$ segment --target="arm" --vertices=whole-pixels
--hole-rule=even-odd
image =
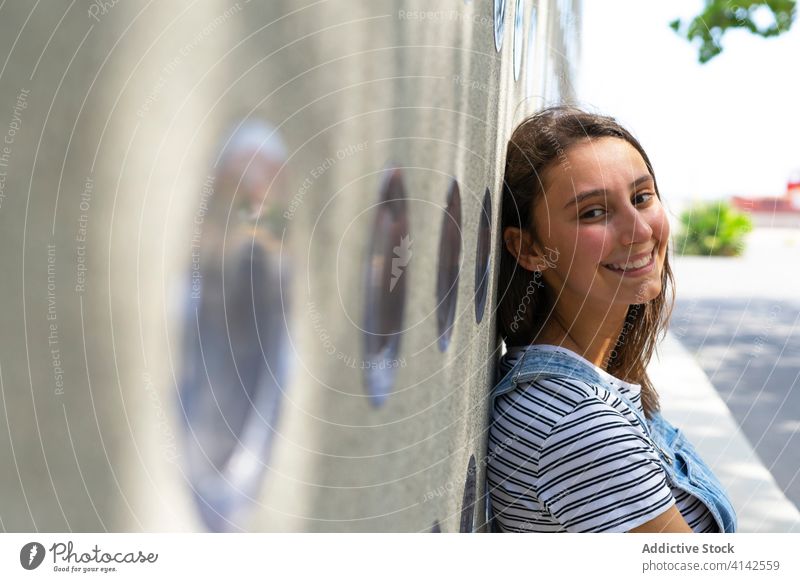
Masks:
[[[630,533],[693,533],[693,531],[689,526],[676,506],[674,504],[666,511],[649,521],[628,531]]]

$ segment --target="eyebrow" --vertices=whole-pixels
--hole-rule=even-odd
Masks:
[[[585,200],[599,195],[603,195],[607,194],[607,189],[596,189],[584,192],[578,195],[565,205],[565,209],[572,205],[577,205]],[[641,184],[648,181],[653,181],[653,178],[649,173],[636,179],[630,184],[629,188],[633,190]]]

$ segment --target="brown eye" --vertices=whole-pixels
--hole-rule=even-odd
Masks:
[[[634,195],[634,200],[643,197],[645,198],[642,204],[646,203],[651,201],[651,200],[655,195],[651,193],[642,193],[635,196]]]
[[[602,215],[599,214],[597,215],[592,215],[592,213],[597,212],[603,213],[602,212],[604,211],[600,208],[594,208],[583,213],[580,217],[582,219],[590,219],[597,218]]]

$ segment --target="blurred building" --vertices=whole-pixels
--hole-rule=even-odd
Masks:
[[[800,227],[800,171],[795,171],[787,182],[787,188],[785,194],[779,197],[761,197],[751,198],[740,196],[732,196],[730,201],[735,208],[749,215],[754,225],[760,227]]]

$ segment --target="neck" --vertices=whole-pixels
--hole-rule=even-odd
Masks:
[[[556,303],[554,311],[543,329],[537,336],[533,343],[558,345],[571,350],[603,369],[606,369],[623,328],[628,311],[628,307],[624,305],[612,305],[604,309],[584,305],[583,310],[569,317],[564,316]]]

